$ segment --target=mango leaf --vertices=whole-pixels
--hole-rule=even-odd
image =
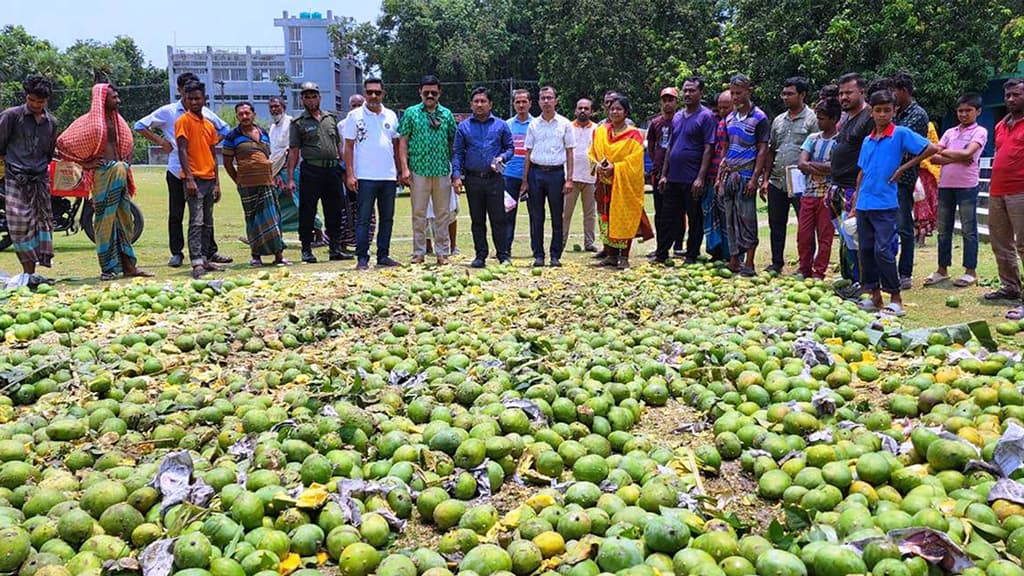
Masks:
[[[811,525],[811,520],[809,512],[797,506],[788,506],[784,508],[786,527],[793,532],[798,532],[807,528]]]

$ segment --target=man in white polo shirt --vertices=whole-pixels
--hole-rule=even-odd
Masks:
[[[534,260],[533,267],[543,267],[545,262],[543,240],[546,201],[551,212],[552,234],[550,245],[550,266],[561,267],[560,259],[564,248],[562,222],[564,207],[564,194],[573,191],[573,149],[575,144],[571,122],[554,111],[558,102],[555,90],[548,85],[540,89],[539,98],[542,114],[530,122],[525,140],[526,156],[524,166],[524,178],[520,193],[529,191],[528,202],[531,244]]]
[[[598,252],[594,245],[596,234],[597,204],[595,196],[596,176],[590,170],[588,155],[593,136],[595,125],[591,120],[593,102],[587,98],[580,98],[576,104],[575,119],[571,124],[575,143],[573,150],[573,187],[564,194],[563,233],[563,247],[567,245],[573,214],[578,198],[583,205],[584,249],[589,252]]]
[[[382,106],[384,91],[382,80],[375,78],[369,78],[364,81],[365,105],[353,109],[344,120],[344,159],[347,167],[346,182],[348,189],[357,192],[358,214],[355,229],[356,242],[357,270],[368,270],[370,235],[370,221],[375,202],[378,210],[377,250],[377,267],[396,267],[402,265],[390,257],[390,242],[393,228],[398,168],[398,119],[394,112]]]

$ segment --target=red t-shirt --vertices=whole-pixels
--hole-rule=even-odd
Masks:
[[[1015,195],[1024,193],[1024,119],[1018,120],[1011,130],[1007,125],[1007,117],[1000,121],[995,128],[995,143],[996,151],[992,166],[992,173],[990,183],[990,196],[996,196]]]

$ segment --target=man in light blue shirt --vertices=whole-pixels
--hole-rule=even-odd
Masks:
[[[184,260],[183,252],[185,243],[182,228],[186,203],[186,198],[176,140],[174,136],[175,121],[187,112],[181,100],[160,107],[134,124],[134,129],[155,145],[160,146],[168,155],[166,179],[169,195],[168,234],[171,257],[168,263],[170,267],[180,267]],[[222,137],[227,135],[231,129],[227,124],[208,108],[204,106],[202,111],[205,118],[213,123],[217,131]],[[231,263],[232,259],[217,253],[216,237],[210,237],[208,245],[213,253],[204,255],[208,261],[216,263]],[[200,80],[195,74],[187,72],[178,76],[176,82],[180,97],[182,90],[186,83]],[[163,136],[156,134],[153,129],[159,129]],[[212,227],[209,234],[214,235]]]
[[[505,190],[517,200],[516,206],[511,210],[506,212],[507,254],[511,255],[511,246],[514,239],[519,197],[526,154],[525,142],[526,134],[530,123],[534,118],[529,114],[532,103],[529,91],[525,89],[518,89],[513,92],[513,104],[516,115],[508,119],[507,122],[513,138],[514,152],[512,159],[507,162],[504,172]]]

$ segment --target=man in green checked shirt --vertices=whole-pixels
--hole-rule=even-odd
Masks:
[[[400,135],[399,156],[402,184],[410,186],[412,206],[413,250],[412,264],[423,263],[426,255],[427,206],[431,199],[435,215],[434,242],[438,265],[448,265],[451,245],[449,233],[451,193],[451,152],[457,126],[454,116],[450,110],[439,104],[440,82],[435,76],[429,75],[421,79],[419,89],[421,103],[408,108],[400,120],[398,131]]]

